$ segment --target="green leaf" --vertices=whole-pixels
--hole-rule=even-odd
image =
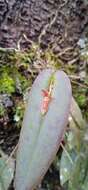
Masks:
[[[83,129],[85,126],[86,125],[84,120],[83,119],[81,111],[79,107],[74,98],[72,98],[71,108],[70,113],[71,111],[71,115],[76,124],[79,128]]]
[[[8,156],[5,155],[4,157],[0,157],[0,190],[8,190],[8,188],[10,184],[13,177],[14,171],[14,162],[11,158],[7,164]]]
[[[68,190],[76,190],[74,189],[80,190],[84,190],[88,189],[88,180],[87,182],[88,178],[88,155],[85,154],[81,152],[76,158],[74,165],[74,167],[72,171],[71,177],[69,181],[69,183]]]
[[[29,189],[30,190],[36,187],[36,186],[41,180],[45,174],[53,160],[57,152],[68,121],[68,117],[70,108],[71,98],[71,87],[70,82],[66,74],[62,71],[56,71],[56,72],[50,69],[48,69],[41,72],[35,81],[33,85],[29,95],[29,99],[25,113],[23,122],[23,126],[21,132],[18,149],[16,163],[15,189],[18,190],[20,189],[23,190]],[[45,90],[49,88],[50,84],[53,84],[52,94],[52,98],[49,105],[48,110],[45,114],[42,115],[41,110],[41,106],[44,100],[44,98],[42,95],[42,90],[45,89]]]
[[[77,153],[74,148],[74,144],[71,143],[74,142],[74,136],[72,132],[70,132],[68,136],[68,141],[64,148],[61,159],[60,164],[60,177],[61,185],[63,185],[70,180],[72,169],[73,171],[74,164],[77,154]]]
[[[75,134],[72,132],[70,132],[68,136],[67,143],[64,148],[61,159],[60,168],[60,177],[61,183],[64,187],[67,182],[68,184],[68,190],[83,190],[88,189],[88,145],[87,147],[82,138],[81,141],[82,141],[81,144],[80,150],[78,153],[77,148],[75,145],[75,142],[73,141],[77,141],[75,139]]]

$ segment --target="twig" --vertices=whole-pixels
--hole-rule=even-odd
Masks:
[[[14,48],[6,48],[0,47],[0,51],[6,52],[7,51],[16,51],[17,53],[18,49]]]
[[[60,145],[64,151],[69,160],[72,165],[74,164],[69,154],[66,149],[61,142]]]
[[[3,157],[4,159],[5,156],[4,152],[0,149],[0,157]]]
[[[75,84],[81,86],[79,87],[88,88],[88,85],[86,84],[82,84],[79,82],[75,81],[71,79],[71,82]]]
[[[53,13],[50,15],[51,19],[54,13],[54,16],[50,23],[46,24],[41,32],[41,34],[39,36],[38,41],[40,45],[41,41],[42,35],[43,37],[46,33],[47,29],[52,27],[52,26],[55,22],[57,18],[58,14],[58,11],[68,3],[68,0],[67,0],[62,4],[61,4],[57,10],[55,10],[57,11]]]
[[[62,50],[61,51],[58,55],[60,56],[71,50],[73,50],[73,47],[68,47]]]
[[[29,42],[33,45],[34,42],[27,37],[25,33],[23,33],[23,36],[25,40]]]
[[[4,166],[0,172],[0,176],[1,176],[6,166],[7,165],[14,154],[18,147],[18,144],[17,144],[13,151],[11,153],[9,157],[6,161]]]
[[[52,26],[55,22],[58,15],[58,9],[55,13],[55,15],[51,21],[50,23],[46,24],[41,32],[41,34],[40,34],[38,39],[39,45],[41,43],[41,39],[46,33],[47,29],[52,27]],[[53,13],[49,16],[52,17],[54,13]]]
[[[79,56],[77,56],[77,57],[69,61],[68,60],[68,65],[71,65],[75,63],[79,60]]]
[[[68,77],[75,80],[79,80],[80,78],[80,76],[74,75],[68,75]]]
[[[11,153],[9,157],[6,161],[5,163],[8,164],[8,163],[16,151],[18,147],[18,144],[17,144]]]

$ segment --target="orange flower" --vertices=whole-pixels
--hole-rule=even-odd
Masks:
[[[42,104],[41,109],[41,113],[44,115],[48,110],[48,108],[52,98],[48,90],[42,90],[42,94],[44,98]]]

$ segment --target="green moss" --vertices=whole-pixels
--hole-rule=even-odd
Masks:
[[[30,86],[31,86],[32,82],[32,80],[30,79],[27,80],[25,76],[24,76],[20,73],[18,71],[17,76],[19,79],[22,92],[24,92],[26,89],[27,88]]]
[[[1,103],[0,106],[0,117],[3,117],[5,113],[5,109],[3,105]]]
[[[85,95],[80,95],[77,97],[77,101],[80,107],[84,107],[86,103],[86,99]]]
[[[13,79],[12,80],[11,76],[7,75],[9,74],[5,72],[1,74],[0,83],[0,92],[2,93],[6,93],[10,94],[14,92],[15,92],[15,83]]]
[[[78,67],[77,62],[76,64],[72,64],[64,63],[58,56],[53,53],[51,49],[49,49],[49,48],[45,51],[40,50],[38,45],[34,44],[33,45],[30,49],[25,52],[26,51],[13,51],[15,50],[8,51],[3,49],[2,51],[0,48],[0,93],[6,93],[12,95],[13,93],[20,92],[20,94],[23,96],[24,95],[27,88],[31,87],[33,81],[38,73],[39,70],[35,67],[34,63],[35,63],[39,64],[39,68],[40,68],[40,64],[42,68],[44,62],[44,68],[48,67],[58,69],[64,70],[69,76],[72,75],[74,76],[75,74],[77,77]],[[86,88],[83,88],[76,84],[72,83],[73,91],[73,95],[76,99],[84,115],[88,115],[88,110],[87,106],[88,102],[87,97],[88,92],[87,92]],[[85,81],[84,85],[88,85],[88,76]],[[84,59],[83,56],[82,59]]]
[[[14,112],[14,120],[16,123],[17,127],[21,127],[22,125],[23,116],[24,112],[24,105],[23,101],[20,101],[19,103],[15,105]]]
[[[78,84],[80,83],[72,83],[73,93],[73,95],[77,102],[82,112],[84,117],[88,120],[88,105],[87,107],[88,103],[88,99],[87,96],[88,92],[88,88],[84,85],[82,86]]]
[[[55,69],[59,69],[64,66],[62,65],[64,64],[62,60],[57,57],[59,56],[55,55],[50,49],[44,53],[44,59],[48,61],[47,62],[50,67],[54,67]]]

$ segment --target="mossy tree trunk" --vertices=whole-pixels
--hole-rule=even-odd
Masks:
[[[47,47],[49,44],[56,51],[58,51],[58,47],[60,44],[64,44],[61,46],[65,47],[67,43],[70,45],[75,42],[77,41],[81,31],[86,23],[88,18],[87,7],[85,7],[81,0],[72,0],[68,1],[64,0],[0,0],[0,47],[11,48],[17,48],[18,42],[22,48],[28,47],[30,43],[27,39],[37,42],[39,41],[39,42],[43,47]],[[63,42],[65,43],[61,43],[61,39]],[[27,38],[23,37],[26,36]]]

